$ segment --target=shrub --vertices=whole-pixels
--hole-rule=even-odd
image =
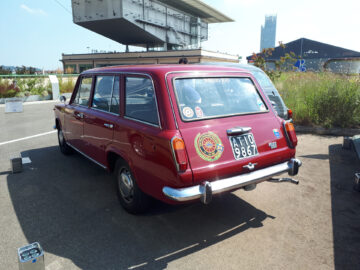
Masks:
[[[26,97],[28,91],[28,95],[39,95],[44,96],[45,94],[47,95],[52,92],[51,90],[52,88],[50,82],[49,82],[45,84],[45,82],[44,78],[28,78],[24,79],[18,79],[17,82],[18,87],[22,90],[20,91],[24,93]]]
[[[73,78],[67,78],[67,80],[66,80],[63,78],[59,78],[59,83],[60,93],[72,93],[74,89],[75,85]]]
[[[0,78],[0,98],[9,98],[14,97],[21,91],[19,87],[13,82],[11,82],[8,80],[4,80]]]
[[[287,106],[292,109],[294,113],[293,117],[295,124],[306,125],[314,125],[326,127],[340,127],[345,128],[356,127],[360,127],[360,80],[358,76],[341,75],[330,73],[313,73],[309,72],[303,73],[288,72],[282,74],[278,81],[275,82],[276,86],[283,98]]]

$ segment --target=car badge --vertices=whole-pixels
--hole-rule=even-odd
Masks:
[[[270,141],[269,146],[271,149],[276,149],[277,147],[277,142],[271,142]]]
[[[279,140],[280,136],[280,133],[278,129],[273,129],[273,132],[277,139],[278,138]]]

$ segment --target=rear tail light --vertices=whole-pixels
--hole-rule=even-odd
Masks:
[[[174,156],[175,161],[178,171],[186,171],[186,170],[188,166],[188,162],[186,154],[185,144],[183,140],[180,138],[175,136],[175,137],[172,138],[171,143],[172,149]]]
[[[293,115],[293,113],[291,109],[288,109],[287,111],[288,115],[288,119],[292,119]]]
[[[284,122],[284,128],[288,139],[289,145],[291,148],[295,148],[297,144],[297,138],[294,126],[293,125],[291,122]]]

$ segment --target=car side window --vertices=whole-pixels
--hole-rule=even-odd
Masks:
[[[106,111],[110,111],[111,101],[113,91],[114,81],[114,76],[97,76],[96,78],[96,82],[95,86],[94,95],[92,102],[92,107],[101,110]]]
[[[79,104],[77,105],[87,106],[88,104],[91,91],[92,83],[92,77],[83,77],[78,88],[76,96],[73,102],[73,104]]]
[[[139,120],[156,125],[159,125],[158,113],[157,109],[155,92],[153,86],[152,82],[150,78],[140,77],[133,77],[127,76],[125,83],[125,115],[131,118]]]

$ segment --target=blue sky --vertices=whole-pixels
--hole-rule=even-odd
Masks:
[[[358,51],[360,51],[360,0],[329,1],[321,0],[215,0],[204,0],[204,2],[218,9],[235,20],[235,23],[212,24],[209,28],[209,41],[203,42],[202,47],[206,49],[245,56],[258,51],[260,42],[260,28],[263,23],[265,14],[278,14],[276,41],[288,42],[303,37]],[[19,65],[34,66],[47,69],[55,69],[62,66],[60,61],[62,53],[85,53],[92,49],[111,51],[124,51],[124,46],[74,24],[72,20],[71,9],[71,0],[0,0],[0,65]]]

